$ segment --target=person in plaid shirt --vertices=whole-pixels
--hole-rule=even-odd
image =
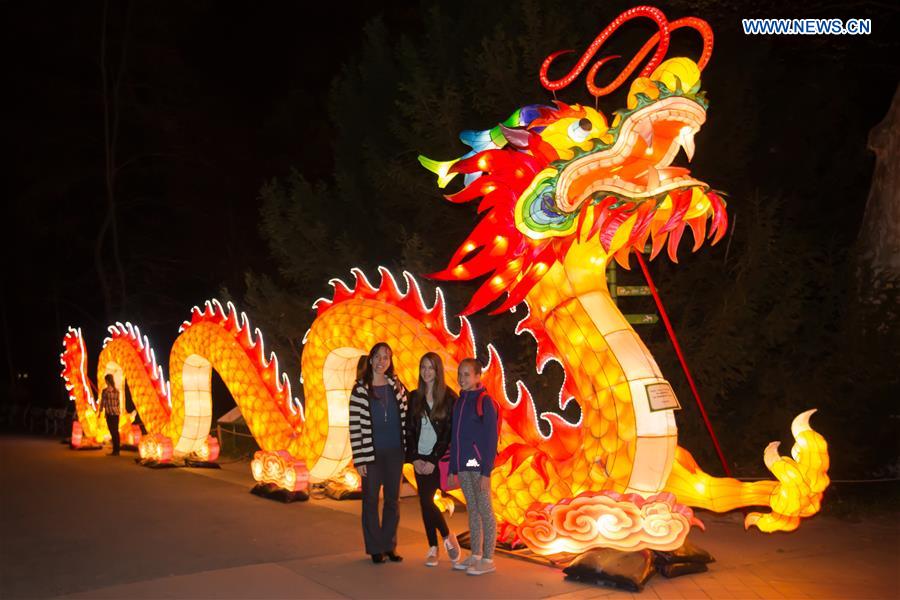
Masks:
[[[113,449],[111,455],[115,456],[119,455],[120,449],[120,437],[118,428],[120,411],[119,393],[115,385],[113,375],[108,373],[105,377],[106,386],[101,395],[100,408],[105,414],[106,422],[112,439]]]

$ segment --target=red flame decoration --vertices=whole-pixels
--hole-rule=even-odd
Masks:
[[[185,321],[178,331],[183,332],[200,323],[211,323],[217,325],[228,333],[238,342],[249,358],[257,367],[260,376],[271,396],[276,402],[280,410],[291,426],[296,427],[303,421],[303,413],[293,408],[300,403],[293,398],[290,382],[286,374],[279,369],[277,357],[273,352],[266,356],[262,334],[259,329],[253,330],[246,313],[240,312],[229,301],[227,310],[216,299],[205,302],[203,310],[196,306],[192,309],[190,321]]]

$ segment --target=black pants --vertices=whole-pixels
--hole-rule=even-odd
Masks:
[[[448,537],[449,529],[441,512],[434,502],[434,495],[440,484],[440,469],[436,466],[430,474],[425,475],[416,473],[415,477],[417,485],[422,517],[429,546],[439,546],[436,532],[440,532],[442,537]]]
[[[113,446],[113,454],[119,454],[120,447],[119,419],[119,415],[111,415],[107,413],[106,416],[106,422],[110,433]]]
[[[397,541],[397,530],[399,523],[399,493],[404,456],[401,448],[376,450],[374,463],[366,464],[366,476],[362,478],[362,524],[365,546],[367,554],[377,554],[395,551]],[[383,510],[379,524],[379,491],[383,487]]]

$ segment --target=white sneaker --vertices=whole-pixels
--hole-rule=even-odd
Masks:
[[[460,550],[460,546],[456,537],[452,532],[442,542],[450,560],[455,563],[459,560],[461,552]]]
[[[467,575],[480,575],[496,571],[496,568],[493,559],[481,559],[476,562],[467,568],[466,571]]]
[[[457,562],[453,563],[453,569],[458,570],[466,570],[470,567],[475,565],[480,559],[480,557],[476,557],[473,555],[471,555],[464,560]]]
[[[428,551],[424,564],[429,567],[435,567],[439,565],[438,556],[438,546],[431,546]]]

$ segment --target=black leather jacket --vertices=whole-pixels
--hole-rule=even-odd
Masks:
[[[424,397],[415,390],[409,393],[409,410],[406,425],[406,445],[407,463],[418,459],[422,459],[437,465],[440,459],[447,451],[451,442],[452,408],[458,397],[449,387],[446,391],[449,404],[446,417],[436,421],[432,419],[431,421],[437,437],[435,445],[431,453],[427,455],[419,455],[418,450],[418,442],[421,431],[421,418],[415,416],[418,410],[419,403],[424,403],[424,414],[430,418],[430,411]]]

